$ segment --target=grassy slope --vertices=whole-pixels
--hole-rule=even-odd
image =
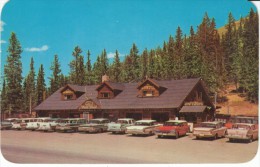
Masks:
[[[226,93],[224,94],[227,98],[228,100],[227,102],[216,104],[219,106],[221,106],[221,108],[216,110],[220,112],[218,113],[225,114],[238,115],[257,116],[258,116],[258,104],[251,103],[244,98],[245,97],[240,97],[238,93],[232,93],[230,92],[236,88],[233,85],[228,87]]]

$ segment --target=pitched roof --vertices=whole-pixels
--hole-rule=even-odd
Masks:
[[[197,112],[204,112],[206,108],[206,106],[183,106],[180,111],[180,113],[192,112],[196,113]]]
[[[158,81],[154,81],[159,85],[164,85],[164,87],[167,87],[167,90],[163,92],[160,96],[156,97],[137,97],[138,93],[137,87],[138,83],[119,83],[121,84],[112,83],[112,87],[116,87],[118,89],[123,87],[123,91],[113,98],[111,99],[97,99],[98,91],[95,89],[99,86],[97,85],[86,86],[68,85],[76,91],[86,92],[77,99],[75,100],[62,100],[60,91],[64,88],[61,88],[54,93],[34,109],[37,110],[69,110],[78,109],[86,100],[88,98],[95,102],[102,109],[127,109],[158,108],[177,108],[181,106],[183,102],[192,90],[197,84],[200,80],[200,78],[196,78],[194,79],[170,80]]]

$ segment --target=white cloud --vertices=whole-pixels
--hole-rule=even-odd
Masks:
[[[3,29],[4,25],[6,25],[6,23],[1,20],[0,21],[0,32],[4,31],[4,27]]]
[[[46,45],[41,46],[43,47],[38,48],[34,47],[30,48],[25,48],[25,51],[32,52],[37,52],[46,51],[50,48]]]
[[[0,44],[6,43],[6,41],[2,40],[0,40]]]
[[[115,53],[111,52],[110,51],[107,55],[108,58],[111,59],[109,58],[114,58],[115,57]],[[119,57],[124,57],[126,55],[119,53]]]

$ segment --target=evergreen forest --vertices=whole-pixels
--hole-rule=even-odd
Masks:
[[[190,34],[183,34],[181,27],[176,27],[176,31],[175,36],[170,36],[159,46],[150,50],[146,49],[140,52],[137,45],[134,43],[125,57],[120,57],[118,49],[115,52],[115,56],[112,62],[108,60],[106,49],[102,50],[95,60],[90,60],[91,50],[84,51],[77,45],[72,52],[73,60],[67,64],[70,71],[68,75],[63,75],[59,60],[59,55],[54,55],[50,68],[41,66],[37,71],[34,67],[34,59],[31,57],[30,69],[29,73],[24,77],[22,75],[22,66],[28,66],[21,62],[22,47],[15,32],[11,33],[7,53],[7,59],[4,66],[4,75],[1,92],[1,111],[12,113],[17,112],[28,112],[61,87],[67,84],[86,85],[100,84],[102,75],[107,74],[112,82],[139,82],[143,80],[147,77],[159,80],[181,79],[192,78],[202,78],[206,85],[210,94],[223,91],[228,84],[234,84],[236,87],[236,91],[244,94],[247,100],[253,103],[258,103],[258,67],[259,63],[258,50],[259,46],[258,13],[251,9],[246,17],[235,20],[231,12],[227,17],[227,22],[224,28],[224,31],[220,33],[216,26],[215,18],[210,18],[206,12],[201,23],[196,27],[190,26]],[[45,68],[49,68],[52,72],[48,82],[45,79]]]

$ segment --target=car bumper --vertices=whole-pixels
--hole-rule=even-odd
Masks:
[[[108,129],[109,132],[119,132],[117,133],[122,132],[120,133],[127,131],[124,129]]]
[[[231,139],[245,140],[249,140],[251,138],[247,136],[230,135],[226,135],[225,137]]]
[[[39,127],[27,127],[24,129],[29,130],[35,130]]]
[[[57,126],[56,131],[60,132],[73,131],[73,129],[69,127],[58,127]]]
[[[78,130],[80,132],[88,132],[93,133],[94,132],[98,132],[98,129],[94,128],[84,127],[79,127]]]
[[[176,133],[174,132],[155,132],[156,135],[161,136],[176,136]]]
[[[147,135],[150,133],[147,131],[143,132],[145,131],[139,131],[127,130],[126,133],[128,134],[141,135]]]
[[[216,135],[210,134],[193,134],[193,136],[200,138],[207,138],[214,137]]]

